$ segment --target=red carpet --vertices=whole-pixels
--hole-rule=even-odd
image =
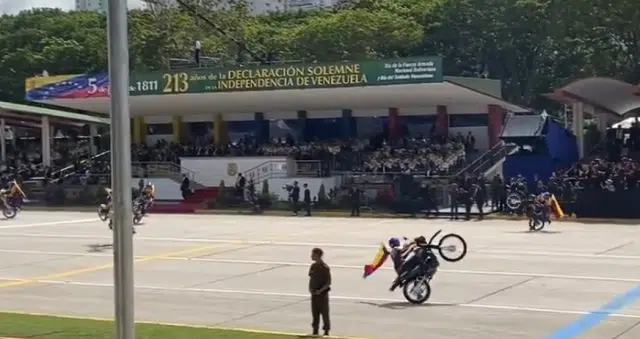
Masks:
[[[150,210],[151,213],[192,213],[197,210],[202,209],[206,207],[206,202],[217,198],[219,190],[218,187],[208,187],[194,190],[193,194],[189,196],[183,201],[157,201]]]

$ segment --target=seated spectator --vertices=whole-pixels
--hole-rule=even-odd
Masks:
[[[411,139],[404,142],[402,146],[396,147],[386,145],[379,149],[372,152],[365,160],[363,170],[370,172],[395,172],[410,173],[423,172],[426,176],[445,175],[450,174],[452,170],[463,164],[466,160],[466,147],[464,143],[459,141],[449,140],[443,143],[432,142],[426,139]]]

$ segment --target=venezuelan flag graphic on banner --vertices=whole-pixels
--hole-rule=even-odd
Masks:
[[[25,99],[28,101],[37,101],[57,99],[69,99],[84,98],[105,97],[109,97],[109,81],[108,74],[97,74],[63,75],[40,77],[34,77],[25,79]]]
[[[366,278],[375,272],[378,268],[382,266],[386,260],[388,258],[389,254],[383,244],[382,243],[374,259],[370,265],[365,265],[364,268],[364,273],[363,278]]]
[[[565,215],[558,201],[555,196],[556,195],[552,195],[550,201],[552,210],[556,215],[559,218],[564,217]]]

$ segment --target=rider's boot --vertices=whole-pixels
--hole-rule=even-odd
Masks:
[[[392,292],[401,284],[400,279],[399,277],[395,279],[389,290],[390,291]]]
[[[396,279],[393,282],[389,290],[392,292],[398,287],[402,285],[402,282],[405,275],[404,271],[403,273],[399,274],[398,275]]]

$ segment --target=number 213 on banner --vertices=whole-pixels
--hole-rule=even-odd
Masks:
[[[164,86],[163,93],[183,93],[188,92],[189,88],[189,77],[187,73],[177,73],[171,74],[167,73],[163,74]]]

